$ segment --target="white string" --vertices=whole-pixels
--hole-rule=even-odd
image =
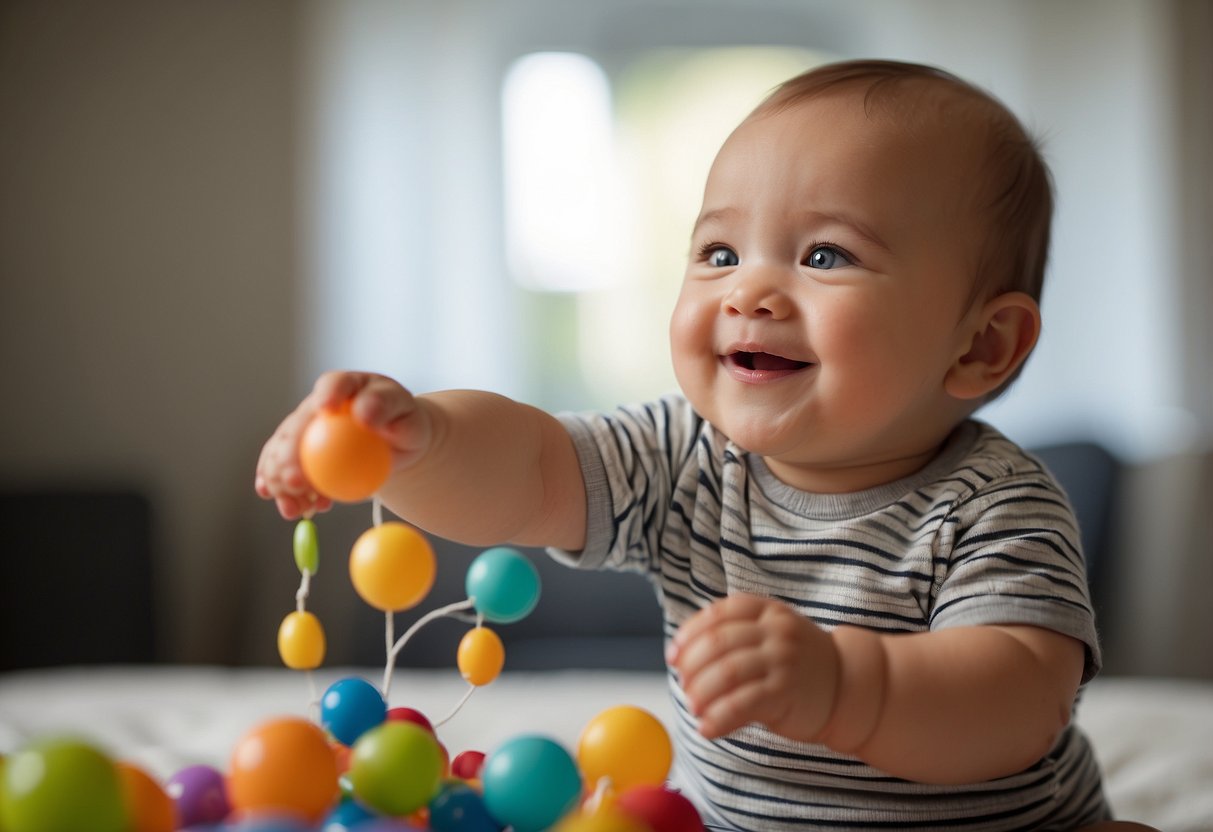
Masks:
[[[594,791],[590,797],[585,800],[584,809],[585,814],[593,814],[601,807],[612,786],[612,782],[609,776],[602,776],[597,781]]]
[[[310,694],[310,701],[308,707],[308,714],[313,723],[319,725],[321,722],[321,705],[320,698],[313,671],[309,669],[305,672]]]
[[[372,506],[373,525],[376,527],[381,526],[383,522],[383,512],[382,501],[379,495],[375,494],[373,497]]]
[[[475,691],[477,686],[473,684],[469,684],[469,688],[451,712],[441,719],[432,724],[435,729],[440,727],[454,717],[470,698]]]
[[[394,635],[394,614],[391,610],[385,612],[385,651],[386,659],[384,676],[382,688],[383,696],[386,702],[390,693],[391,675],[394,668],[395,655],[393,651]]]
[[[296,593],[296,608],[298,612],[304,612],[306,608],[306,601],[310,594],[310,585],[311,571],[304,569],[301,574],[301,581]]]
[[[475,598],[469,598],[463,601],[456,602],[429,612],[416,621],[394,644],[389,646],[384,676],[383,695],[386,701],[390,695],[391,680],[397,656],[410,639],[425,625],[439,618],[474,606]],[[392,614],[388,612],[387,617],[391,620]]]

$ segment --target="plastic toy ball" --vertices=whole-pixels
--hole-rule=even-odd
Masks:
[[[579,814],[571,816],[560,823],[555,827],[554,832],[652,832],[648,826],[639,820],[612,810],[607,810],[590,814]]]
[[[434,728],[430,720],[421,712],[415,709],[408,707],[399,706],[391,708],[387,711],[387,720],[409,721],[424,728],[432,734],[434,733]]]
[[[429,827],[436,832],[500,832],[502,827],[491,815],[485,806],[482,796],[475,790],[463,783],[450,783],[443,786],[439,793],[429,804]]]
[[[391,448],[383,438],[354,419],[347,404],[338,410],[319,412],[303,431],[299,448],[300,463],[307,479],[318,492],[335,500],[346,502],[358,502],[369,498],[383,485],[391,471]]]
[[[427,539],[415,529],[403,523],[392,521],[369,529],[358,538],[351,551],[349,566],[350,574],[355,590],[364,601],[374,608],[387,612],[396,612],[411,608],[425,598],[432,588],[436,573],[436,563],[433,551]]]
[[[318,821],[334,804],[338,795],[336,759],[322,730],[305,719],[289,717],[267,721],[240,738],[233,751],[228,774],[229,799],[233,811],[252,814],[281,813],[301,815],[311,821]]]
[[[319,565],[319,550],[317,532],[315,524],[312,520],[305,518],[298,521],[293,534],[293,553],[297,568],[302,573],[317,574]]]
[[[171,776],[165,785],[165,791],[174,802],[179,823],[183,827],[221,822],[230,812],[224,777],[218,770],[206,765],[194,765],[182,769]]]
[[[385,722],[387,707],[380,692],[367,681],[356,677],[349,677],[333,683],[321,698],[321,722],[337,741],[351,747],[365,732]]]
[[[540,592],[540,580],[536,568],[526,557],[516,550],[508,547],[494,547],[483,552],[472,561],[466,574],[465,587],[468,597],[474,599],[475,608],[486,620],[497,623],[513,623],[527,616],[537,604]]]
[[[376,817],[373,813],[351,798],[346,798],[339,803],[325,819],[322,825],[323,832],[347,832],[363,823]]]
[[[318,668],[323,662],[326,650],[326,644],[324,630],[317,617],[310,612],[297,610],[287,615],[280,626],[278,633],[278,648],[281,659],[287,667],[296,670],[310,670]]]
[[[661,722],[649,712],[634,706],[623,705],[606,709],[591,720],[584,728],[578,743],[578,763],[589,784],[596,784],[602,777],[607,777],[614,788],[620,791],[639,785],[660,785],[666,780],[673,758],[673,750],[668,734]]]
[[[450,767],[452,775],[464,780],[471,780],[479,778],[485,759],[485,754],[479,751],[467,750],[455,755]]]
[[[504,825],[513,826],[516,832],[538,832],[551,826],[576,805],[582,788],[581,776],[571,755],[558,743],[550,738],[534,735],[522,735],[506,741],[488,756],[481,773],[484,801],[491,815]]]
[[[392,816],[408,815],[427,805],[438,789],[444,761],[434,736],[418,725],[402,721],[389,721],[365,733],[354,745],[349,774],[355,798],[366,806]]]
[[[641,785],[626,790],[617,796],[616,805],[618,810],[645,823],[654,832],[704,832],[704,825],[698,812],[690,800],[680,793],[656,785]]]
[[[74,739],[56,738],[32,744],[6,758],[0,783],[0,827],[7,832],[42,832],[46,830],[71,830],[75,832],[126,832],[129,828],[120,778],[112,761],[95,747]]]
[[[173,832],[176,828],[176,815],[173,801],[159,784],[146,771],[131,764],[121,761],[114,764],[121,782],[130,832]]]
[[[483,627],[477,627],[468,631],[461,640],[457,653],[457,664],[464,678],[472,685],[482,686],[490,683],[498,677],[504,665],[505,658],[504,647],[500,638],[493,630]]]

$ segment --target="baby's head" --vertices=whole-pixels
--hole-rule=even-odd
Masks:
[[[678,380],[696,408],[741,446],[764,457],[778,476],[810,490],[853,490],[911,472],[931,456],[954,426],[1011,383],[1040,332],[1038,304],[1048,244],[1052,200],[1048,172],[1032,141],[1011,113],[987,94],[937,69],[891,62],[865,61],[824,66],[784,83],[737,128],[722,148],[709,175],[683,288],[671,322],[671,343]]]

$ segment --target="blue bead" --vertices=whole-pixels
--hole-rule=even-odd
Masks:
[[[387,706],[380,692],[367,681],[352,676],[333,683],[321,698],[321,723],[338,742],[350,747],[366,731],[384,722],[386,718]]]

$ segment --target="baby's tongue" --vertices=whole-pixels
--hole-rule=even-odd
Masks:
[[[754,370],[766,370],[770,371],[783,370],[793,370],[804,366],[803,362],[799,362],[779,356],[763,353],[754,353],[752,360]]]

